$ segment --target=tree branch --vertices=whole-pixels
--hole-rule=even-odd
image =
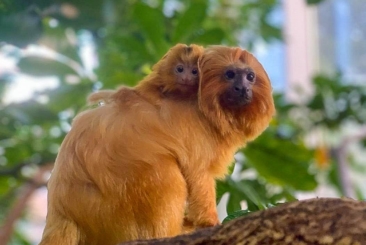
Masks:
[[[11,168],[5,169],[0,170],[0,176],[14,176],[14,177],[18,176],[20,172],[23,167],[29,164],[30,163],[20,163],[16,165]]]
[[[335,156],[336,156],[338,168],[338,173],[339,179],[343,194],[348,197],[353,198],[355,197],[355,193],[353,188],[352,185],[350,175],[348,169],[348,163],[347,158],[348,148],[351,143],[362,140],[362,139],[366,138],[366,127],[362,127],[357,134],[350,136],[346,137],[342,142],[339,147],[337,147],[334,151]]]
[[[200,245],[205,244],[218,245],[231,244],[229,245],[250,244],[276,245],[337,244],[341,245],[352,244],[366,245],[366,202],[357,201],[350,199],[326,198],[316,198],[307,200],[288,203],[266,210],[253,213],[247,216],[239,218],[219,226],[199,230],[191,234],[178,236],[173,238],[169,238],[139,241],[134,241],[121,244],[122,245]]]
[[[40,167],[40,168],[33,178],[25,184],[22,188],[20,193],[18,197],[6,218],[0,230],[0,245],[6,245],[9,241],[13,232],[15,222],[18,220],[26,206],[28,200],[31,196],[35,190],[41,186],[45,185],[46,181],[44,177],[45,173],[50,171],[54,164],[48,164]]]

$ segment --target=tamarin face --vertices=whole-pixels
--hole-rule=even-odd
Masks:
[[[179,62],[174,68],[176,79],[175,83],[176,81],[177,86],[193,86],[198,85],[199,80],[197,64],[193,64],[181,62]]]
[[[211,46],[207,48],[199,61],[200,80],[199,95],[199,104],[202,111],[208,118],[216,124],[226,128],[234,127],[239,128],[248,127],[251,125],[263,125],[254,127],[259,128],[267,126],[275,111],[272,94],[272,87],[268,76],[263,67],[253,55],[245,50],[222,46]],[[260,130],[253,130],[259,133]]]
[[[271,94],[272,92],[270,81],[263,67],[252,54],[239,48],[233,48],[221,46],[210,46],[204,53],[199,63],[201,75],[200,95],[203,102],[208,103],[218,103],[222,109],[231,109],[249,107],[254,103],[262,103],[272,98]]]
[[[177,44],[168,51],[168,53],[152,68],[161,76],[162,82],[162,92],[178,92],[184,94],[195,94],[197,93],[199,81],[198,60],[201,56],[204,50],[202,46],[194,45]]]
[[[225,92],[221,96],[221,103],[224,104],[228,107],[240,107],[249,104],[252,100],[253,93],[252,88],[256,81],[255,73],[251,67],[230,66],[225,69],[223,76],[223,81],[221,82],[227,83],[227,88]]]

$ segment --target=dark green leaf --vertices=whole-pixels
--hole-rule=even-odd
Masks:
[[[248,210],[239,210],[229,214],[222,222],[222,223],[226,223],[227,222],[235,219],[239,217],[246,216],[252,212]]]
[[[234,190],[230,190],[230,192],[226,208],[227,213],[232,213],[241,209],[241,207],[240,203],[242,200],[242,196],[238,195],[233,193]]]
[[[206,1],[200,0],[202,1],[199,1],[191,2],[191,4],[188,8],[177,21],[177,24],[173,33],[172,39],[173,43],[186,42],[188,37],[200,29],[201,29],[201,24],[204,19],[206,15],[207,4]]]
[[[195,43],[203,45],[211,45],[220,43],[224,40],[225,36],[225,32],[222,29],[218,28],[213,28],[215,29],[203,30],[202,29],[202,33],[200,33],[193,37],[191,41],[193,43]]]
[[[135,20],[139,25],[141,29],[146,36],[148,42],[151,42],[152,46],[151,49],[157,57],[162,57],[164,53],[168,50],[168,46],[164,37],[165,36],[164,19],[165,18],[163,14],[159,9],[151,7],[143,3],[138,2],[135,6],[133,14]]]
[[[235,207],[235,205],[239,205],[241,200],[246,200],[249,208],[251,210],[260,210],[265,209],[266,205],[266,204],[250,184],[245,181],[246,180],[236,182],[231,179],[232,178],[227,178],[226,180],[228,184],[228,188],[232,202],[237,202],[236,204],[232,203],[230,207]],[[228,213],[232,212],[237,210],[228,210]]]
[[[325,0],[306,0],[307,4],[311,5],[314,4],[318,4],[324,1]]]
[[[223,195],[229,191],[227,182],[220,180],[219,179],[216,183],[216,203],[219,203]]]
[[[313,152],[309,150],[304,146],[286,139],[277,138],[268,130],[264,133],[253,142],[248,145],[243,151],[247,159],[248,163],[256,169],[260,175],[264,177],[268,182],[283,186],[290,186],[299,190],[313,190],[317,185],[314,175],[309,173],[309,165],[313,157]]]

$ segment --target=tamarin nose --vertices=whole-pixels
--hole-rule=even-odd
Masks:
[[[242,94],[246,93],[249,93],[251,89],[249,87],[240,85],[238,86],[234,86],[234,90],[239,93],[244,93]]]
[[[186,78],[188,79],[181,79],[183,80],[183,84],[190,85],[192,85],[194,82],[194,80],[190,79]]]
[[[236,84],[238,85],[234,85],[234,90],[237,94],[241,96],[245,96],[251,93],[251,88],[248,86],[241,84]]]
[[[248,102],[252,100],[252,90],[250,86],[251,85],[238,84],[236,85],[234,85],[233,89],[235,94],[239,97],[237,98],[241,98],[245,101]]]
[[[241,86],[234,86],[234,90],[237,92],[241,92],[242,88]]]

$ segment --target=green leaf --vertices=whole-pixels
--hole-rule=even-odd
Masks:
[[[86,104],[86,98],[88,94],[92,92],[92,84],[88,82],[83,82],[83,79],[80,83],[75,85],[65,84],[54,90],[44,92],[52,99],[47,105],[52,111],[59,112],[72,108],[77,111]]]
[[[307,4],[309,5],[318,4],[324,1],[325,0],[306,0]]]
[[[77,74],[77,71],[76,71],[69,66],[56,60],[42,57],[34,56],[28,56],[23,58],[19,60],[18,66],[23,73],[26,73],[30,75],[37,76],[51,76],[60,75],[73,74]]]
[[[134,19],[136,21],[146,37],[148,42],[151,42],[152,46],[152,51],[157,57],[161,57],[168,49],[168,45],[166,44],[165,37],[165,27],[164,23],[165,17],[163,13],[159,9],[151,7],[143,3],[136,3],[133,13]]]
[[[235,161],[234,163],[233,161],[229,166],[228,168],[227,175],[231,175],[233,172],[236,165]]]
[[[4,117],[11,119],[12,123],[29,124],[41,124],[47,121],[57,121],[58,119],[57,113],[52,111],[45,105],[38,102],[34,100],[30,100],[25,102],[17,104],[11,104],[3,109]]]
[[[245,180],[243,180],[239,182],[233,182],[230,184],[236,184],[236,188],[247,197],[248,206],[250,210],[257,210],[257,209],[261,210],[265,209],[266,205],[266,204],[258,194],[254,188]]]
[[[264,40],[269,41],[274,38],[277,39],[282,39],[282,33],[281,29],[270,24],[264,21],[263,21],[261,26],[262,38],[263,36]]]
[[[200,29],[201,29],[201,24],[205,18],[206,16],[207,2],[205,1],[197,1],[193,2],[193,0],[191,4],[188,8],[181,16],[177,21],[177,24],[172,36],[172,39],[173,43],[184,42],[186,42],[188,37]]]
[[[118,48],[120,52],[122,52],[126,55],[128,59],[126,62],[131,68],[135,68],[136,66],[140,66],[150,61],[155,61],[153,56],[150,54],[145,45],[144,40],[141,39],[134,35],[121,35],[116,38],[115,42],[119,43],[120,44]]]
[[[220,180],[219,179],[216,183],[216,203],[219,203],[223,195],[228,192],[228,187],[229,189],[227,182]]]
[[[227,222],[243,216],[246,216],[252,212],[249,210],[239,210],[229,214],[222,222],[222,223],[226,223]]]
[[[3,155],[7,158],[8,162],[7,166],[17,164],[23,162],[25,158],[26,159],[30,158],[32,154],[33,154],[31,144],[30,146],[28,141],[27,143],[27,139],[25,139],[21,140],[23,141],[17,142],[16,146],[12,147],[7,147],[5,150],[5,154]]]
[[[244,180],[237,182],[228,177],[227,179],[226,177],[227,189],[230,193],[229,202],[228,213],[233,212],[239,209],[240,209],[240,203],[242,200],[246,200],[249,208],[251,210],[260,210],[265,209],[266,205],[266,204],[262,199],[257,193],[251,185],[251,183]]]
[[[225,33],[222,29],[218,28],[214,28],[212,29],[206,30],[202,30],[202,33],[199,34],[194,37],[193,38],[191,41],[193,43],[204,45],[211,45],[215,44],[222,43],[225,37]]]
[[[314,175],[309,173],[308,169],[313,157],[313,152],[309,150],[304,146],[287,139],[277,137],[268,130],[264,133],[253,142],[247,145],[247,147],[243,149],[245,155],[248,163],[256,169],[258,173],[262,176],[269,182],[277,185],[286,186],[290,186],[293,188],[300,190],[313,190],[317,185]]]
[[[241,209],[241,207],[240,202],[242,201],[242,197],[239,196],[241,195],[237,195],[234,193],[230,193],[227,204],[226,209],[227,213],[232,213]]]

